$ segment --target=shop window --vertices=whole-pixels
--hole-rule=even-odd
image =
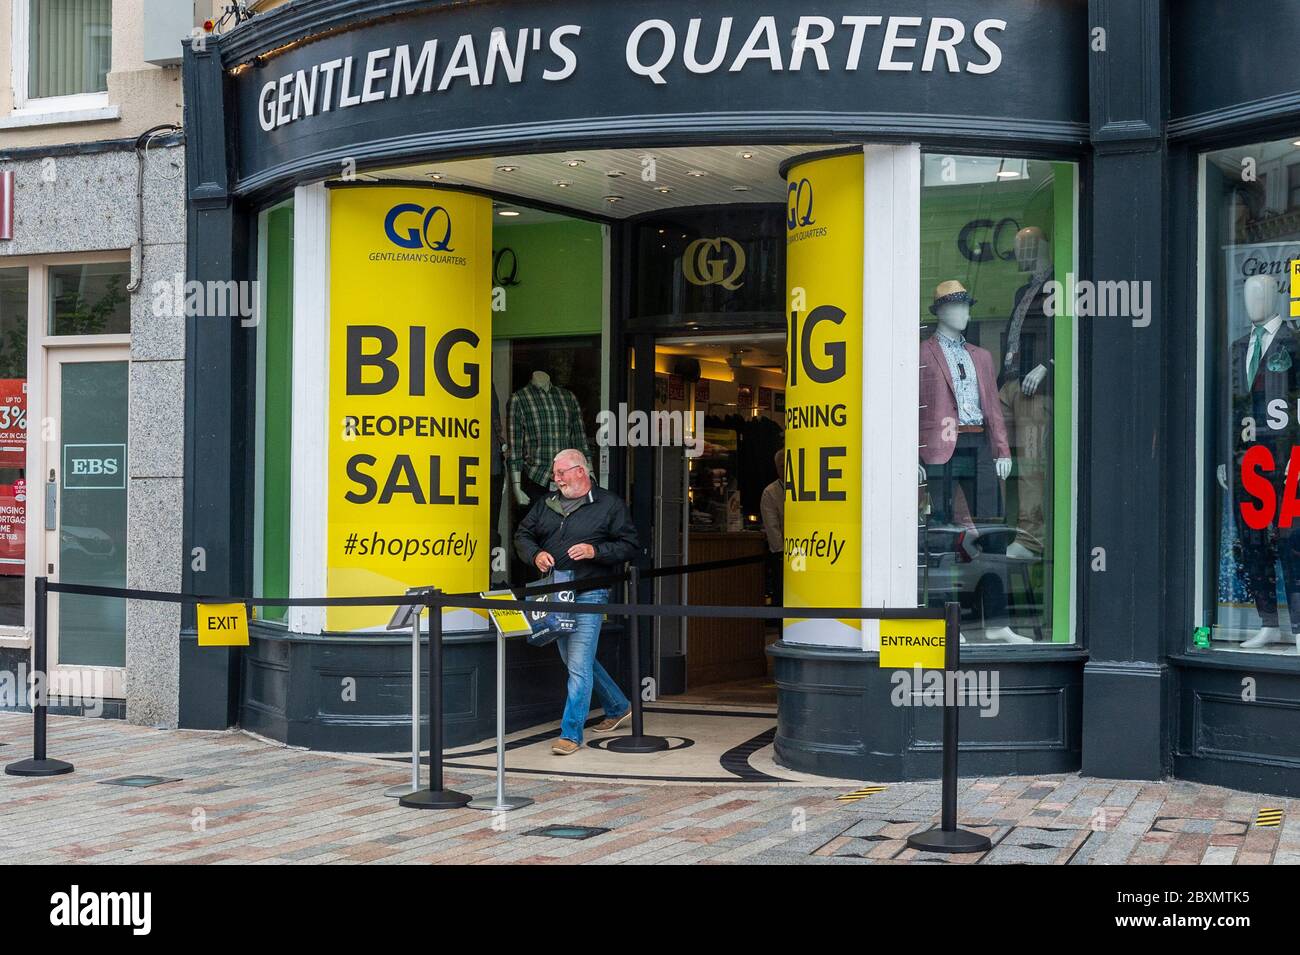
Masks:
[[[21,268],[0,268],[0,626],[22,626],[24,622],[24,589],[26,517],[27,357],[28,272]]]
[[[256,593],[265,596],[288,595],[290,587],[291,446],[294,213],[292,203],[287,203],[262,213],[259,224],[260,268],[263,320],[258,324],[257,369],[254,571]],[[260,619],[284,621],[288,608],[268,606],[257,609]]]
[[[918,586],[921,605],[959,601],[966,642],[1024,646],[1070,642],[1073,398],[1073,310],[1065,292],[1074,271],[1075,168],[1072,164],[1024,159],[927,155],[924,159],[921,201],[921,314]]]
[[[531,501],[549,490],[552,459],[556,452],[573,446],[585,453],[598,470],[597,417],[603,406],[604,363],[602,357],[604,238],[598,223],[526,212],[519,224],[494,222],[493,241],[494,281],[501,307],[493,313],[493,418],[494,450],[491,473],[492,583],[522,584],[537,579],[536,568],[525,567],[513,552],[513,533]]]
[[[17,61],[26,63],[25,78],[19,70],[19,81],[26,80],[26,91],[19,90],[19,101],[105,93],[111,64],[112,40],[112,6],[110,0],[18,0],[14,5],[15,29],[15,53]],[[21,29],[25,18],[26,30]]]
[[[1203,520],[1206,557],[1199,624],[1187,638],[1194,649],[1300,656],[1300,528],[1295,522],[1297,492],[1294,480],[1300,457],[1293,457],[1300,442],[1300,307],[1290,297],[1300,289],[1289,273],[1300,265],[1300,213],[1295,198],[1300,149],[1295,136],[1282,140],[1211,152],[1203,160],[1202,292],[1204,420],[1201,441],[1205,451]],[[1287,183],[1287,195],[1270,196],[1267,180]]]
[[[130,295],[127,289],[130,279],[130,264],[125,262],[118,262],[57,265],[48,267],[49,301],[49,334],[59,336],[130,334]]]

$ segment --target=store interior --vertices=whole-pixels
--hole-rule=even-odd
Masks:
[[[652,529],[656,566],[751,556],[753,563],[656,583],[655,599],[666,602],[760,606],[780,600],[779,575],[768,546],[759,507],[764,489],[778,478],[775,461],[784,425],[784,161],[820,147],[794,145],[608,150],[482,158],[409,166],[374,176],[375,180],[470,187],[493,196],[494,287],[504,291],[504,308],[494,314],[493,379],[498,435],[509,446],[531,441],[513,410],[541,386],[569,391],[574,421],[567,431],[542,440],[586,449],[603,483],[610,477],[610,455],[626,451],[617,439],[602,448],[598,411],[621,406],[672,418],[677,447],[654,447],[655,488],[650,512],[635,515]],[[763,620],[686,620],[657,618],[652,626],[658,698],[677,701],[776,705],[766,646],[780,637],[777,623]],[[607,221],[634,221],[630,304],[636,321],[654,333],[627,354],[627,394],[613,394],[609,375],[611,263]],[[544,473],[507,457],[492,485],[501,488],[493,510],[493,545],[506,545],[507,566],[494,565],[493,585],[514,584],[536,576],[509,551],[512,530],[545,483]],[[655,363],[654,396],[632,394],[637,359]],[[640,481],[628,453],[628,485]]]
[[[749,557],[754,562],[655,584],[656,602],[758,606],[781,602],[779,561],[771,559],[763,512],[763,493],[778,477],[774,455],[783,446],[786,347],[785,260],[787,189],[782,164],[823,147],[789,144],[577,151],[419,163],[361,178],[475,190],[493,198],[493,317],[493,426],[501,446],[543,449],[531,463],[516,451],[493,460],[493,544],[505,558],[492,563],[493,586],[525,584],[537,575],[514,557],[511,536],[532,500],[549,488],[548,455],[569,445],[585,450],[606,487],[622,454],[627,497],[639,526],[650,530],[654,566]],[[966,642],[1057,643],[1071,639],[1052,612],[1072,599],[1067,579],[1052,570],[1068,554],[1073,524],[1071,496],[1054,493],[1073,456],[1070,431],[1053,425],[1071,418],[1071,320],[1044,312],[1044,284],[1074,260],[1073,171],[1069,164],[977,157],[924,157],[921,196],[921,339],[934,338],[936,286],[965,289],[966,341],[996,356],[996,396],[983,410],[991,429],[973,440],[992,444],[993,424],[1004,420],[1010,446],[1009,468],[987,489],[943,465],[932,465],[918,501],[918,602],[960,601]],[[756,706],[777,702],[766,649],[780,628],[763,620],[659,619],[652,622],[656,699]],[[649,455],[628,452],[628,435],[601,433],[602,409],[623,427],[619,409],[664,417],[678,430],[674,447],[657,444]],[[539,433],[519,410],[545,393],[565,411]],[[648,380],[642,363],[654,364],[653,394],[635,394]],[[615,374],[614,341],[626,348],[622,375]],[[610,237],[616,223],[626,223],[617,250]]]

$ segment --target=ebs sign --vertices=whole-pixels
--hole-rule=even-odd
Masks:
[[[450,214],[444,206],[434,206],[428,209],[413,203],[402,203],[391,208],[385,219],[385,231],[389,239],[400,248],[416,250],[426,247],[432,251],[441,252],[451,252],[452,224]]]

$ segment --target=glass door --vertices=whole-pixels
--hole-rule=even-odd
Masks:
[[[53,348],[47,358],[47,406],[58,429],[44,476],[43,495],[47,568],[51,581],[123,587],[126,579],[128,384],[129,346]],[[126,607],[124,599],[59,594],[50,600],[49,624],[52,641],[51,691],[55,696],[122,698],[125,694],[126,638]]]

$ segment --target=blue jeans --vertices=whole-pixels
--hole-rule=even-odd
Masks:
[[[620,717],[630,709],[630,702],[596,658],[602,618],[601,613],[577,613],[575,617],[575,630],[568,635],[558,637],[555,643],[568,670],[567,698],[562,719],[561,736],[581,744],[584,726],[589,714],[593,689],[598,702],[607,717]],[[606,604],[609,598],[609,589],[598,589],[576,593],[576,604]]]

